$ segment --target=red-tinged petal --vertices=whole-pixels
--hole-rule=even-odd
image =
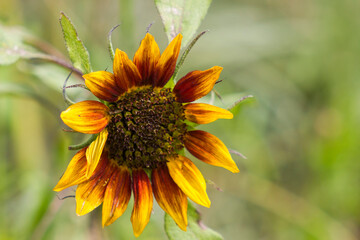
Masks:
[[[126,167],[121,166],[116,169],[109,182],[106,188],[103,205],[102,212],[102,223],[103,227],[111,224],[118,218],[123,214],[126,209],[131,196],[131,179],[129,171]]]
[[[104,148],[106,141],[107,141],[108,133],[107,129],[105,128],[89,146],[86,151],[86,157],[88,165],[86,173],[86,178],[89,179],[92,175],[96,168],[98,164]]]
[[[175,70],[177,60],[180,50],[181,46],[182,36],[181,34],[178,34],[172,41],[161,55],[161,56],[157,64],[155,69],[155,73],[153,78],[153,82],[154,86],[161,87],[162,87],[166,84],[173,74]]]
[[[131,217],[132,226],[133,226],[134,235],[137,237],[141,234],[148,223],[150,219],[153,203],[152,187],[151,186],[150,181],[147,175],[144,170],[140,169],[136,169],[132,171],[133,185],[134,205]]]
[[[186,119],[192,122],[200,124],[205,124],[210,123],[218,119],[231,119],[233,118],[233,114],[227,110],[212,105],[201,103],[191,103],[184,106]]]
[[[90,212],[100,205],[103,201],[106,188],[109,181],[116,167],[110,164],[109,160],[105,156],[99,161],[102,161],[106,164],[100,164],[99,168],[95,171],[93,176],[88,180],[78,185],[76,192],[76,212],[78,216],[84,215]]]
[[[85,78],[85,83],[86,85],[95,96],[101,99],[109,102],[113,102],[117,100],[118,97],[121,93],[116,84],[115,78],[113,74],[109,72],[103,71],[96,71],[98,72],[94,72],[87,74],[83,75],[84,80]]]
[[[199,170],[192,162],[192,161],[185,157],[180,155],[176,156],[178,157],[173,157],[168,159],[167,165],[169,170],[170,175],[174,181],[185,194],[193,201],[201,205],[209,208],[211,203],[206,192],[206,184],[205,180],[203,176]]]
[[[84,148],[77,152],[70,162],[65,172],[53,190],[57,192],[61,191],[67,188],[81,183],[87,180],[85,176],[87,165],[86,157],[85,156],[86,148]]]
[[[134,63],[137,67],[142,77],[142,80],[141,85],[151,85],[152,83],[152,77],[154,74],[154,70],[156,65],[160,58],[160,51],[158,46],[154,39],[154,38],[151,34],[147,33],[145,37],[142,41],[140,46],[136,53],[135,53],[133,61]]]
[[[159,168],[152,171],[152,180],[153,192],[156,199],[160,207],[167,213],[171,216],[180,228],[184,231],[186,231],[187,224],[187,208],[188,204],[186,195],[183,192],[173,180],[169,174],[169,169],[165,166]]]
[[[176,95],[178,101],[183,103],[187,102],[191,102],[196,100],[208,94],[213,88],[215,84],[218,79],[223,68],[216,66],[212,68],[204,71],[193,71],[189,73],[178,81],[174,87],[173,91]]]
[[[190,131],[186,134],[185,139],[185,143],[184,141],[185,146],[190,153],[199,159],[209,164],[216,166],[222,167],[234,173],[240,172],[235,163],[232,159],[230,154],[223,142],[213,135],[209,133],[199,130]]]
[[[62,112],[60,116],[64,123],[68,126],[76,131],[83,133],[91,134],[95,134],[101,132],[105,128],[108,123],[109,119],[108,112],[109,111],[108,107],[101,103],[97,101],[92,101],[84,101],[76,103],[70,106],[64,111]]]
[[[137,67],[135,65],[128,57],[126,53],[118,49],[116,49],[116,51],[113,65],[113,69],[116,83],[119,89],[123,91],[126,91],[132,87],[135,86],[139,85],[141,82],[141,76],[139,72]]]

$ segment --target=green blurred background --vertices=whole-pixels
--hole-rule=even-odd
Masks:
[[[356,127],[360,122],[360,2],[355,0],[245,0],[237,1],[223,0],[213,2],[199,30],[211,30],[195,46],[189,55],[179,76],[196,69],[202,70],[217,65],[223,66],[222,83],[215,85],[224,100],[215,102],[219,107],[226,107],[239,98],[248,94],[254,95],[256,99],[242,104],[239,112],[233,120],[222,120],[200,127],[218,136],[228,147],[244,154],[248,159],[233,155],[242,172],[235,174],[194,160],[206,178],[214,183],[207,186],[212,205],[210,209],[198,207],[205,224],[223,235],[225,239],[328,240],[354,240],[360,238],[360,128]],[[130,221],[131,207],[110,227],[101,229],[100,210],[82,217],[75,216],[75,198],[59,199],[52,190],[74,153],[67,150],[67,145],[82,142],[81,134],[63,133],[59,113],[65,107],[61,94],[61,87],[69,71],[40,61],[19,60],[14,64],[0,67],[0,239],[134,239]],[[2,0],[0,4],[0,24],[8,26],[21,26],[67,55],[58,20],[62,10],[72,19],[91,55],[94,70],[111,69],[112,64],[107,49],[106,37],[109,30],[118,23],[123,23],[113,34],[114,46],[126,51],[130,57],[134,54],[149,24],[154,22],[151,31],[163,51],[167,42],[160,19],[153,1],[107,0],[102,1]],[[163,227],[163,211],[156,205],[150,222],[139,239],[166,239]],[[69,94],[78,101],[89,97],[84,90],[69,90]],[[74,188],[59,194],[59,198],[74,194]],[[29,91],[38,98],[29,97]],[[74,77],[70,83],[78,83]]]

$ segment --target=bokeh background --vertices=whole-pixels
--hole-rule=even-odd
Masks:
[[[215,87],[223,98],[215,100],[218,106],[227,107],[242,96],[252,94],[256,99],[244,102],[234,120],[222,120],[200,127],[218,136],[228,147],[244,154],[247,159],[232,155],[242,172],[235,174],[194,160],[209,181],[208,191],[212,204],[210,209],[198,207],[205,224],[223,235],[225,239],[269,240],[354,240],[360,238],[360,127],[360,14],[360,2],[355,0],[254,0],[214,0],[199,30],[211,30],[195,44],[179,75],[195,69],[203,70],[216,65],[223,66],[222,82]],[[40,61],[19,60],[14,64],[0,67],[0,239],[134,239],[130,220],[131,208],[109,228],[101,229],[100,210],[82,217],[75,216],[75,198],[60,199],[74,194],[74,188],[58,195],[52,191],[74,153],[67,150],[67,145],[82,142],[82,135],[63,132],[59,113],[65,106],[61,94],[61,87],[69,71]],[[109,30],[118,23],[123,23],[113,34],[114,46],[126,51],[130,57],[134,54],[149,24],[154,22],[151,31],[163,51],[167,43],[162,24],[153,1],[140,0],[80,0],[76,1],[30,0],[0,0],[0,25],[21,26],[67,56],[58,19],[63,10],[72,20],[91,55],[94,70],[111,69],[112,64],[107,49],[106,38]],[[163,211],[156,205],[151,220],[139,239],[166,239],[163,227]],[[88,97],[85,90],[68,90],[71,97],[78,101]],[[70,83],[80,83],[72,77]],[[207,102],[209,97],[201,100]]]

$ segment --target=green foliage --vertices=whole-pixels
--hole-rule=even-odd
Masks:
[[[155,0],[155,3],[162,19],[164,25],[165,31],[170,42],[174,37],[180,33],[183,35],[182,46],[186,46],[193,36],[200,25],[201,22],[204,18],[211,3],[211,0],[196,0],[192,1],[184,0]]]
[[[0,85],[0,96],[4,96],[4,95],[8,96],[17,97],[27,97],[32,99],[36,101],[53,113],[58,114],[60,111],[57,106],[54,105],[45,98],[40,94],[38,93],[33,89],[25,85],[10,83],[4,83]]]
[[[0,24],[0,65],[7,65],[11,64],[15,62],[21,58],[42,58],[46,56],[25,41],[30,38],[30,35],[23,29],[19,27],[7,27]]]
[[[69,56],[75,68],[79,69],[84,74],[86,74],[92,72],[92,68],[91,67],[89,54],[86,48],[83,43],[79,38],[76,30],[75,27],[69,18],[62,12],[61,13],[60,22],[62,29],[64,38]]]
[[[183,231],[179,228],[171,217],[167,214],[165,214],[165,230],[169,240],[221,240],[224,238],[220,234],[207,227],[201,222],[201,218],[199,213],[193,205],[189,201],[188,205],[188,209],[187,213],[188,217],[188,221],[187,232]]]

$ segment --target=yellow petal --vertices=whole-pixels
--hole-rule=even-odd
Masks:
[[[134,235],[137,237],[141,234],[148,223],[150,219],[153,203],[152,187],[151,186],[150,181],[146,173],[141,169],[136,169],[132,171],[133,185],[134,205],[131,217],[132,226],[133,226]]]
[[[172,41],[164,51],[161,55],[161,56],[156,66],[153,80],[154,84],[154,86],[161,87],[162,87],[166,84],[173,74],[175,70],[177,60],[180,50],[181,46],[182,36],[181,34],[178,34]]]
[[[114,75],[112,73],[104,71],[96,71],[98,72],[94,72],[87,74],[83,75],[84,80],[85,78],[85,83],[86,85],[95,96],[101,99],[109,102],[113,102],[116,101],[121,92],[120,91],[117,87]]]
[[[103,227],[111,224],[118,218],[123,214],[126,209],[131,196],[131,179],[129,171],[126,167],[117,167],[106,188],[103,205],[102,212],[102,223]]]
[[[96,168],[98,164],[104,148],[106,141],[107,141],[108,133],[107,129],[105,128],[89,146],[86,151],[86,157],[88,165],[86,173],[86,179],[90,178]]]
[[[152,171],[152,180],[153,192],[156,199],[160,207],[167,213],[171,216],[180,228],[184,231],[186,231],[187,224],[187,208],[188,204],[186,195],[182,191],[173,180],[169,174],[169,169],[165,166],[159,168]]]
[[[240,172],[237,167],[224,143],[212,134],[199,130],[194,131],[190,131],[186,134],[185,139],[185,143],[184,141],[185,146],[190,153],[199,159],[209,164],[216,166],[222,167],[234,173]]]
[[[109,119],[108,113],[108,107],[101,103],[97,101],[92,101],[84,101],[76,103],[70,106],[64,111],[62,112],[60,116],[64,123],[76,131],[83,133],[91,134],[95,134],[101,132],[105,128],[108,123]]]
[[[170,175],[174,181],[187,196],[193,201],[201,205],[209,208],[211,203],[206,192],[206,184],[205,180],[203,176],[199,170],[192,162],[192,161],[185,157],[180,155],[176,156],[178,157],[169,158],[167,164],[169,171]]]
[[[113,69],[115,77],[116,82],[119,89],[123,91],[126,91],[132,87],[135,86],[139,85],[141,82],[141,76],[137,68],[133,62],[129,59],[126,53],[118,49],[116,49],[116,51],[113,65]]]
[[[85,173],[87,168],[87,163],[85,155],[86,148],[84,148],[77,152],[70,162],[65,172],[53,190],[57,192],[61,191],[65,189],[74,185],[76,185],[85,181],[86,181]]]
[[[105,164],[101,164],[106,167],[99,168],[89,180],[78,185],[76,192],[76,212],[78,216],[84,215],[90,212],[100,205],[103,201],[106,187],[114,171],[114,167],[110,165],[107,159],[102,158],[101,161],[105,161]]]
[[[145,37],[142,41],[140,46],[136,53],[135,53],[133,61],[134,63],[137,67],[142,77],[142,85],[151,85],[153,84],[152,79],[153,74],[154,76],[154,71],[156,64],[158,61],[160,57],[160,51],[158,46],[154,39],[154,38],[151,34],[147,33]]]
[[[215,84],[218,79],[223,68],[222,67],[214,66],[213,68],[203,71],[193,71],[189,73],[178,81],[175,86],[173,90],[177,98],[177,101],[184,103],[187,102],[191,102],[196,100],[208,94],[213,88]]]
[[[218,119],[231,119],[233,118],[233,114],[227,110],[212,105],[201,103],[191,103],[184,106],[185,112],[185,116],[187,120],[200,124],[205,124],[210,123]]]

